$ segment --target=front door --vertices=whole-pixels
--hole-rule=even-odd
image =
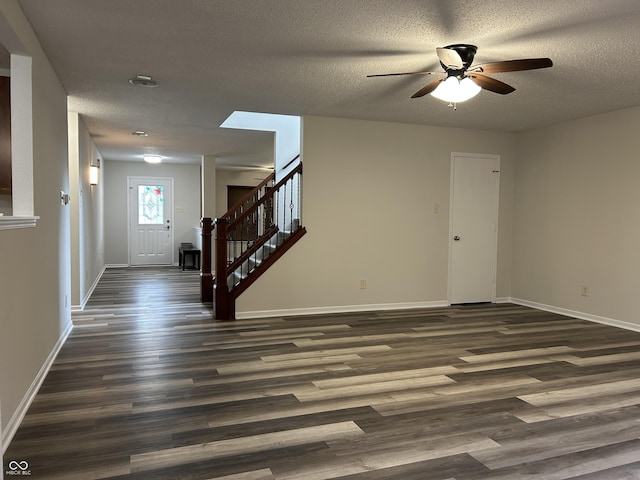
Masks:
[[[497,263],[498,206],[500,157],[495,155],[452,154],[451,175],[451,193],[449,275],[449,304],[486,302],[495,302],[495,288]]]
[[[173,178],[129,177],[129,249],[130,265],[136,266],[145,265],[173,265],[173,220],[172,216],[173,190]]]

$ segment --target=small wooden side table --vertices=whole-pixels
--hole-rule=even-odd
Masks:
[[[195,249],[191,243],[182,243],[179,249],[179,266],[182,266],[182,270],[185,271],[186,257],[191,257],[191,262],[192,268],[200,270],[201,249]]]

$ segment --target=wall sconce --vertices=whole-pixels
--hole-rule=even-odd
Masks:
[[[100,160],[98,157],[96,160],[96,165],[91,164],[90,167],[90,185],[94,186],[98,184],[99,178],[100,164]]]

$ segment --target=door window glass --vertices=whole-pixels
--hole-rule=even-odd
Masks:
[[[164,224],[164,213],[163,209],[164,197],[164,188],[160,185],[138,185],[138,224]]]

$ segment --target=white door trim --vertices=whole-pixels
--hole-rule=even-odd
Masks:
[[[175,260],[174,246],[175,240],[174,203],[174,177],[154,177],[146,176],[132,175],[127,177],[127,183],[126,187],[127,195],[127,234],[128,256],[128,265],[132,267],[131,254],[131,229],[133,220],[131,217],[131,195],[130,188],[132,179],[152,184],[156,181],[170,182],[171,187],[170,198],[171,204],[171,208],[167,215],[170,220],[171,230],[171,236],[172,240],[171,245],[171,251],[170,264],[174,266]]]
[[[447,304],[452,305],[453,267],[453,236],[456,234],[453,232],[454,224],[454,199],[455,195],[454,186],[454,166],[456,157],[469,157],[481,159],[491,159],[497,161],[497,169],[499,173],[501,160],[500,155],[457,152],[452,152],[450,163],[450,190],[449,213],[448,257]],[[492,262],[493,268],[492,297],[491,302],[496,303],[497,264],[498,252],[498,235],[500,183],[498,172],[498,181],[496,182],[495,209],[495,234],[493,242],[494,247],[490,253],[493,257]]]

